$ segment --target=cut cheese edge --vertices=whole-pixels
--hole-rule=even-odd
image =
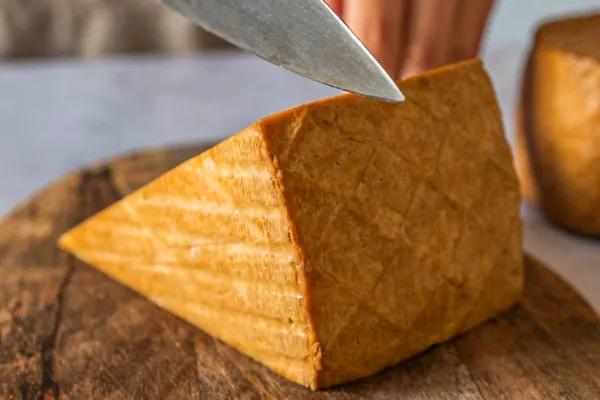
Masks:
[[[289,223],[280,190],[272,179],[274,171],[259,132],[252,127],[200,155],[186,162],[84,222],[60,239],[61,246],[118,281],[146,296],[153,302],[185,319],[210,334],[230,344],[284,376],[294,376],[302,385],[310,386],[314,374],[309,355],[311,329],[303,302],[304,293],[298,283],[300,265],[298,250],[291,240]]]
[[[66,233],[60,241],[62,247],[168,310],[235,347],[290,380],[315,390],[369,376],[474,326],[516,303],[521,294],[523,281],[521,228],[518,185],[493,88],[479,60],[472,60],[436,70],[399,83],[409,100],[400,104],[385,103],[348,94],[303,105],[265,119],[176,168]]]

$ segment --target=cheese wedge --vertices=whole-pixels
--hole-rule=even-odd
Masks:
[[[267,118],[179,166],[66,233],[60,240],[61,247],[213,336],[233,346],[288,379],[315,390],[369,376],[463,332],[513,305],[520,297],[523,285],[522,244],[518,183],[492,85],[480,62],[473,60],[438,69],[399,83],[409,101],[394,105],[347,94],[304,105]]]
[[[552,221],[575,232],[600,236],[600,14],[552,21],[543,24],[537,30],[523,81],[522,97],[517,118],[517,158],[522,190],[527,199],[541,208]]]

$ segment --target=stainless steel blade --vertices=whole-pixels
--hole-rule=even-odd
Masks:
[[[340,89],[376,99],[398,102],[404,100],[404,96],[394,81],[359,40],[323,0],[161,0],[166,4],[205,29],[241,48],[290,71],[318,82]]]

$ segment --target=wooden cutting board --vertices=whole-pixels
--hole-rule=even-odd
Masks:
[[[245,399],[510,399],[600,399],[600,320],[574,290],[538,262],[527,259],[526,294],[522,304],[452,341],[436,347],[377,376],[331,390],[315,393],[284,380],[230,347],[208,336],[100,273],[57,249],[56,240],[62,232],[183,161],[202,151],[205,146],[150,152],[122,158],[78,172],[50,186],[19,207],[0,224],[0,399],[20,398],[33,399]]]

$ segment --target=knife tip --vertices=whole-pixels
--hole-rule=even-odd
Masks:
[[[393,80],[392,81],[390,77],[390,82],[383,86],[381,86],[373,93],[364,93],[365,96],[373,98],[379,100],[392,103],[400,103],[405,101],[407,99],[403,93]]]
[[[390,89],[383,100],[390,102],[404,102],[406,99],[404,95],[397,85],[394,84],[392,89],[391,87]]]

